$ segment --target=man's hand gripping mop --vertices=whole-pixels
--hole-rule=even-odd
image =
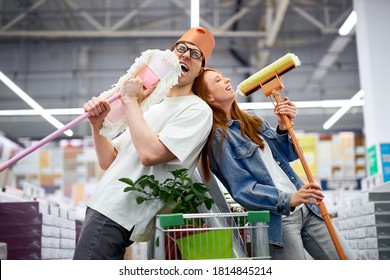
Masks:
[[[100,134],[110,139],[114,137],[124,130],[127,126],[125,114],[123,106],[120,100],[118,100],[120,96],[119,91],[123,83],[128,79],[136,75],[140,77],[144,82],[144,88],[146,89],[156,85],[156,87],[150,95],[141,102],[141,111],[147,111],[151,105],[158,103],[164,98],[164,94],[172,87],[178,83],[178,79],[181,74],[181,67],[177,56],[169,50],[162,51],[155,49],[143,52],[135,61],[126,74],[122,76],[116,84],[110,89],[101,93],[100,96],[108,100],[111,105],[111,109],[104,121]],[[82,121],[89,117],[89,113],[87,112],[75,119],[41,140],[0,165],[0,172],[8,168],[26,156],[62,134]]]

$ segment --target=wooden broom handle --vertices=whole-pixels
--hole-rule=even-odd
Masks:
[[[298,154],[299,158],[304,170],[308,180],[311,183],[315,183],[314,177],[311,172],[301,147],[293,129],[293,125],[291,119],[285,115],[281,115],[282,120],[293,142],[293,144]],[[336,232],[326,207],[323,201],[319,201],[317,200],[320,213],[324,220],[332,240],[334,244],[340,260],[348,260]],[[272,90],[272,95],[278,105],[281,101],[278,90]]]

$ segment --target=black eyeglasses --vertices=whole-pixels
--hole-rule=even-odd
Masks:
[[[183,53],[187,52],[189,49],[190,53],[190,56],[195,60],[199,60],[203,59],[203,55],[201,51],[197,49],[193,49],[188,47],[185,43],[181,42],[177,42],[175,47],[178,52]]]

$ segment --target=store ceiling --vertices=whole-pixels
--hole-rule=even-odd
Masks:
[[[88,93],[83,92],[91,81],[108,74],[100,71],[99,65],[106,65],[115,59],[124,60],[118,45],[134,46],[131,50],[133,55],[150,48],[167,46],[180,36],[190,25],[190,0],[18,0],[1,0],[0,5],[0,70],[10,78],[45,108],[81,108],[83,100],[108,88],[113,84],[91,82],[95,85],[87,88]],[[285,87],[284,94],[294,101],[314,101],[350,99],[360,88],[355,34],[342,38],[336,32],[353,8],[353,0],[200,0],[200,25],[212,30],[217,40],[217,46],[208,66],[218,68],[231,78],[234,86],[247,77],[289,52],[297,55],[303,64],[282,77]],[[41,139],[55,130],[40,117],[0,116],[0,130],[11,139],[17,141],[21,138]],[[322,130],[323,124],[336,112],[338,108],[308,108],[300,109],[294,125],[297,131],[316,132],[330,132]],[[329,131],[355,130],[360,132],[363,128],[362,107],[354,107]],[[0,82],[0,111],[11,109],[28,109],[25,103]],[[50,60],[76,49],[78,60],[65,71],[67,60],[57,60],[57,64]],[[248,97],[238,97],[239,102],[264,102],[269,101],[260,91]],[[89,134],[87,122],[74,129],[75,137],[82,137]],[[275,118],[271,110],[259,110],[258,113],[274,124]],[[113,62],[109,71],[118,77],[125,70]],[[56,116],[61,122],[66,123],[78,116]],[[107,52],[101,51],[102,47],[111,45],[113,49]],[[86,51],[89,62],[83,64]],[[39,83],[41,87],[35,87],[34,83]],[[77,90],[64,90],[73,87]]]

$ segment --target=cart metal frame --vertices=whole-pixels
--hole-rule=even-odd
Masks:
[[[148,244],[148,259],[166,259],[170,260],[185,259],[270,259],[268,240],[269,211],[249,211],[247,212],[216,213],[178,214],[162,214],[156,216],[155,221],[153,235]]]

